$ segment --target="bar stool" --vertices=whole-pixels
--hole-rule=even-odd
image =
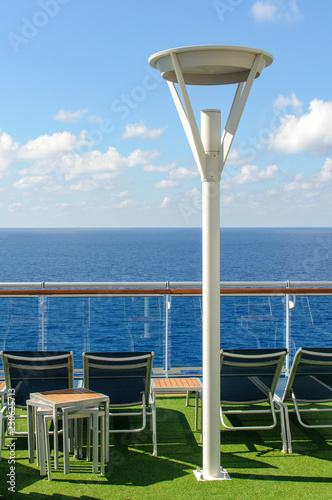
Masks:
[[[37,449],[37,457],[41,475],[46,475],[46,462],[48,467],[48,476],[51,481],[49,430],[49,422],[52,421],[54,429],[54,468],[58,469],[58,421],[62,421],[64,467],[64,473],[69,474],[69,442],[76,455],[81,455],[82,443],[82,419],[89,419],[88,434],[87,459],[90,460],[90,421],[92,421],[93,445],[93,472],[98,472],[98,454],[99,418],[101,422],[101,472],[104,473],[106,450],[105,430],[109,424],[109,397],[84,388],[77,388],[30,394],[31,399],[27,401],[28,417],[29,461],[34,462],[34,427],[36,427]],[[69,441],[69,425],[72,421],[76,430],[71,433],[71,437]],[[77,432],[77,422],[80,422],[80,432]]]
[[[100,450],[100,455],[101,473],[105,474],[105,411],[101,410],[98,407],[88,408],[67,407],[62,409],[63,437],[64,474],[69,474],[69,444],[70,440],[69,435],[69,420],[74,420],[74,423],[77,424],[77,420],[88,419],[88,434],[89,436],[92,429],[92,457],[93,461],[92,470],[93,473],[98,473],[98,451],[99,433],[101,437]],[[39,427],[39,438],[42,449],[41,453],[40,462],[41,471],[45,472],[45,454],[46,458],[48,479],[52,480],[50,447],[49,432],[49,421],[53,421],[53,415],[45,414],[39,419],[38,429]],[[82,433],[73,432],[73,448],[77,457],[77,450],[81,450],[82,446]],[[91,447],[88,438],[87,447],[87,460],[90,461],[91,457]],[[43,429],[41,429],[40,420],[43,420]],[[99,418],[101,423],[99,432]]]

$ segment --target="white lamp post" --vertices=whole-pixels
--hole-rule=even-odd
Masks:
[[[212,45],[175,48],[154,54],[149,59],[150,65],[160,71],[163,78],[167,81],[199,170],[202,183],[202,217],[203,261],[202,265],[203,295],[203,470],[194,471],[198,480],[229,479],[227,472],[220,465],[220,287],[220,178],[243,111],[254,80],[268,66],[273,62],[273,56],[266,52],[250,48]],[[201,115],[201,136],[198,128],[187,91],[186,85],[219,85],[238,83],[233,102],[224,131],[221,137],[221,110],[202,110]],[[178,93],[175,83],[179,84],[180,94]]]

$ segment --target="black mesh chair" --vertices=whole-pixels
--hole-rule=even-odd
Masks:
[[[26,401],[29,399],[30,393],[50,391],[60,389],[69,388],[73,388],[74,382],[73,371],[73,353],[68,351],[64,352],[55,351],[1,351],[1,355],[3,363],[7,395],[7,400],[0,413],[0,456],[5,437],[13,438],[13,435],[27,435],[27,431],[17,432],[13,423],[14,419],[21,418],[26,418],[26,415],[20,415],[16,413],[15,408],[26,408]],[[6,437],[5,428],[5,418],[7,422],[10,417],[11,426]]]
[[[290,427],[289,420],[289,412],[295,412],[300,425],[306,428],[332,428],[331,418],[326,419],[326,412],[332,412],[332,406],[327,404],[332,402],[332,348],[312,348],[300,347],[296,353],[293,362],[289,378],[281,399],[285,406],[286,423],[288,433],[289,451],[292,452]],[[315,417],[315,421],[311,423],[303,421],[303,414],[310,418],[310,411]]]
[[[110,412],[110,416],[115,417],[129,417],[134,415],[138,415],[142,417],[141,426],[124,429],[115,428],[109,429],[109,433],[131,433],[142,432],[146,426],[146,416],[151,414],[151,419],[153,443],[153,455],[157,456],[156,425],[156,413],[155,402],[151,399],[150,387],[151,381],[152,367],[154,352],[114,352],[110,353],[83,353],[84,387],[94,391],[102,393],[110,397],[110,408],[118,411]],[[140,409],[130,409],[130,407],[140,407]]]
[[[276,412],[280,412],[281,422],[281,431],[283,447],[283,452],[287,452],[286,434],[283,407],[274,400],[274,396],[288,349],[254,349],[250,350],[240,349],[238,350],[220,351],[221,367],[221,393],[220,398],[221,402],[220,411],[222,426],[228,430],[264,430],[274,428],[277,424]],[[255,414],[255,423],[250,425],[232,426],[226,423],[224,416],[234,414],[241,415]],[[271,422],[263,423],[259,419],[262,414],[271,414]]]

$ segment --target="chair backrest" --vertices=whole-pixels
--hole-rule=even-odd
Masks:
[[[289,379],[283,397],[284,401],[291,398],[293,390],[297,401],[308,402],[327,402],[332,401],[332,348],[310,348],[302,347],[298,349],[294,358]]]
[[[26,400],[30,398],[30,393],[48,391],[67,388],[73,388],[74,381],[73,378],[73,352],[35,351],[2,351],[1,355],[3,363],[7,391],[12,390],[16,406],[25,406]]]
[[[102,353],[83,353],[84,387],[109,396],[110,400],[110,406],[115,405],[138,404],[142,402],[142,394],[145,393],[146,403],[149,402],[150,387],[151,381],[152,367],[154,352],[122,352]]]
[[[287,349],[240,349],[236,350],[220,351],[221,369],[221,403],[228,403],[239,404],[264,402],[269,400],[269,393],[273,397],[287,353]]]

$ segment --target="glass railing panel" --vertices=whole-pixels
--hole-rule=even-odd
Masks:
[[[292,305],[295,305],[290,310],[290,338],[291,360],[299,347],[332,347],[332,296],[314,296],[297,296]]]
[[[41,327],[41,310],[39,306],[39,297],[22,297],[18,298],[1,298],[0,303],[0,344],[1,350],[37,350],[40,343],[42,334]]]
[[[272,296],[238,296],[234,297],[221,297],[221,346],[225,349],[232,349],[241,348],[245,349],[254,348],[277,348],[285,346],[285,302],[284,297]]]
[[[168,359],[169,363],[168,368],[175,367],[202,367],[202,332],[201,297],[194,296],[192,297],[180,297],[172,297],[170,313],[170,330],[168,346],[169,350],[168,355]]]
[[[185,296],[174,296],[160,295],[152,296],[135,295],[131,296],[70,296],[0,297],[0,346],[2,350],[73,350],[76,368],[82,368],[82,351],[155,351],[154,367],[173,369],[177,367],[202,367],[202,299],[199,295]],[[286,295],[245,296],[221,296],[221,321],[220,346],[225,349],[246,348],[278,348],[286,345]],[[299,295],[295,298],[290,294],[289,301],[290,363],[299,346],[332,346],[332,296]],[[170,308],[166,307],[169,299]]]
[[[154,366],[163,366],[164,355],[163,348],[163,300],[159,297],[108,297],[60,298],[53,297],[48,299],[47,336],[47,344],[49,349],[56,346],[60,338],[64,337],[64,344],[74,352],[75,366],[79,369],[82,365],[82,352],[145,351],[155,351]]]
[[[64,351],[69,350],[74,351],[74,368],[82,369],[82,352],[93,351],[99,352],[114,351],[155,351],[154,367],[163,367],[165,360],[165,341],[164,334],[165,328],[164,297],[48,297],[44,296],[29,298],[1,298],[0,303],[0,344],[2,350],[47,350],[51,351],[60,350]]]

